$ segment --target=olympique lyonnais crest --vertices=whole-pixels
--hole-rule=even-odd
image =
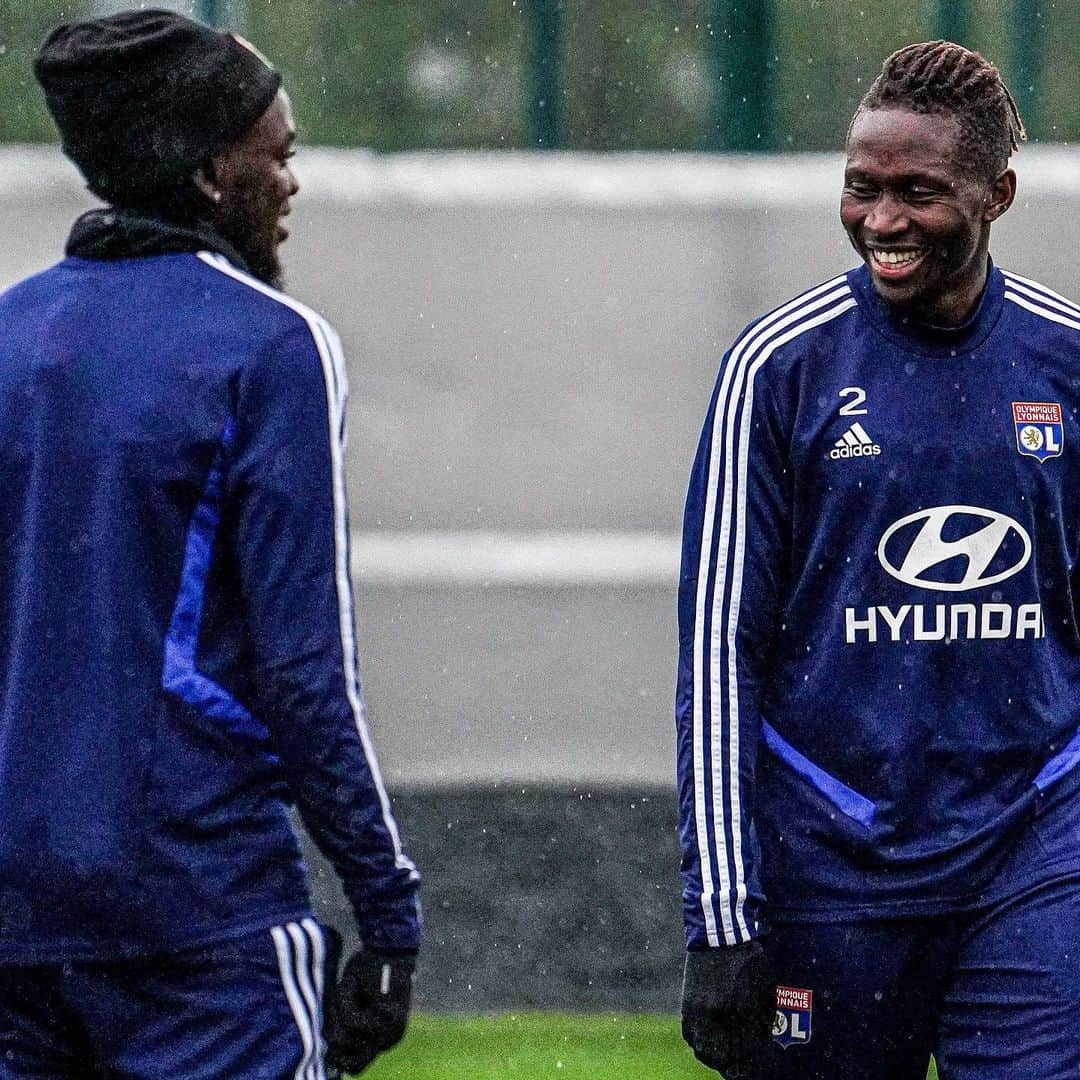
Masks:
[[[812,1030],[812,990],[778,986],[776,990],[776,1010],[772,1033],[773,1039],[784,1049],[792,1045],[805,1044],[810,1041]]]
[[[1034,457],[1041,462],[1052,457],[1060,456],[1063,448],[1064,434],[1061,407],[1059,403],[1013,402],[1012,405],[1018,450],[1022,455]]]

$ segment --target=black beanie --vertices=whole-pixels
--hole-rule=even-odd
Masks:
[[[272,103],[282,79],[254,49],[234,36],[164,10],[127,11],[108,17],[62,24],[52,31],[35,57],[34,72],[45,93],[47,104],[60,132],[64,153],[77,165],[95,194],[120,205],[140,205],[174,196],[194,170],[210,156],[241,138]]]

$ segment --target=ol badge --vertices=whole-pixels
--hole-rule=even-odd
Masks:
[[[1041,463],[1047,459],[1062,455],[1064,435],[1061,407],[1059,403],[1013,402],[1012,406],[1018,451],[1022,455],[1034,457]]]
[[[790,1046],[809,1043],[812,1032],[812,990],[778,986],[776,990],[776,1010],[772,1032],[773,1040],[785,1049]]]

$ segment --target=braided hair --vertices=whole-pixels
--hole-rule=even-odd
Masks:
[[[865,110],[896,108],[926,114],[954,115],[960,125],[960,147],[967,157],[972,173],[991,180],[1007,167],[1009,157],[1027,136],[1015,99],[1004,83],[997,68],[977,52],[947,41],[938,40],[909,45],[894,52],[885,60],[880,73],[858,106],[855,116]]]

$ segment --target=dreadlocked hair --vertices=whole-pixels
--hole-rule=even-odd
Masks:
[[[855,116],[866,109],[899,108],[925,114],[955,115],[960,125],[960,149],[966,154],[972,173],[992,179],[1007,167],[1009,157],[1027,136],[1016,102],[995,66],[978,53],[948,41],[938,40],[910,45],[895,51],[885,60],[880,73],[860,103]]]

